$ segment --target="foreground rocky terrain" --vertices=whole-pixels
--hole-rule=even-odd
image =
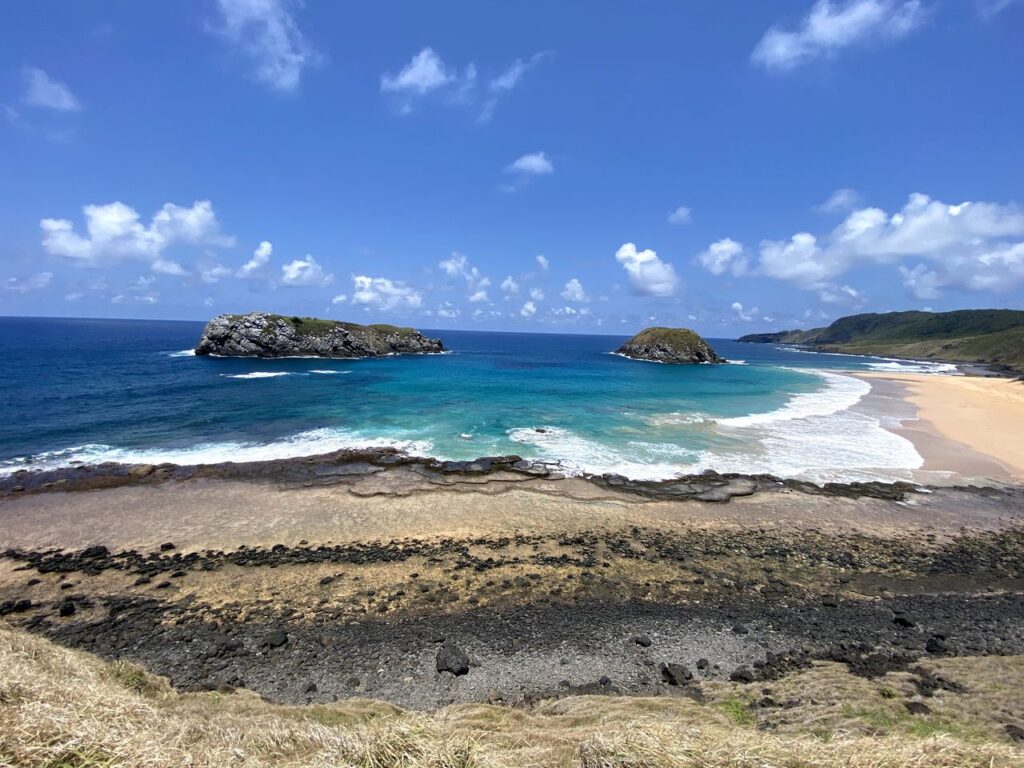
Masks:
[[[938,488],[880,484],[815,486],[763,477],[704,475],[663,483],[639,483],[616,477],[562,479],[557,469],[505,457],[445,463],[378,452],[339,454],[263,464],[184,468],[108,466],[10,478],[0,492],[0,621],[16,631],[166,677],[177,692],[247,698],[246,690],[279,705],[378,710],[365,699],[423,712],[456,706],[539,713],[559,701],[576,708],[580,696],[687,703],[686,717],[783,733],[943,734],[1012,746],[1024,735],[1024,695],[1004,681],[1024,674],[1024,507],[1018,487]]]
[[[227,314],[216,317],[207,324],[195,350],[197,355],[257,357],[289,357],[312,356],[334,358],[375,357],[396,354],[440,353],[445,349],[439,339],[429,339],[416,330],[388,325],[364,325],[312,318],[289,317],[260,312],[239,315]]]

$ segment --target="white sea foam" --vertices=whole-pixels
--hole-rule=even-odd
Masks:
[[[815,375],[825,380],[827,387],[823,390],[796,394],[782,407],[771,412],[716,420],[717,424],[724,427],[747,427],[765,425],[778,422],[817,416],[825,416],[846,410],[857,404],[870,390],[870,385],[862,380],[817,369],[802,369],[792,368],[788,370]]]
[[[170,357],[194,357],[196,353],[194,349],[181,350],[181,351],[165,353]]]
[[[557,463],[565,473],[571,475],[613,473],[640,480],[657,480],[678,476],[681,472],[679,464],[638,462],[632,457],[605,444],[584,438],[574,432],[553,426],[538,428],[515,428],[508,431],[509,438],[515,442],[529,445],[536,449],[533,455],[528,457]],[[683,449],[675,445],[677,452],[681,453]]]
[[[146,449],[124,448],[100,444],[89,444],[0,462],[0,476],[7,475],[20,469],[46,470],[77,464],[99,464],[105,462],[191,465],[274,460],[327,453],[347,449],[394,448],[413,455],[429,455],[434,445],[428,440],[377,437],[369,438],[342,429],[322,428],[300,433],[278,440],[263,443],[251,442],[218,442],[204,443],[182,448],[150,448]]]
[[[311,373],[323,375],[348,374],[352,372],[349,370],[336,370],[318,369],[314,369],[309,372]]]
[[[866,364],[869,369],[881,372],[914,373],[934,375],[961,375],[958,365],[947,363],[936,363],[920,361],[913,361],[885,358],[880,358],[886,362],[870,362]]]
[[[243,374],[219,374],[225,378],[245,380],[254,379],[260,379],[280,377],[295,375],[293,372],[276,372],[259,371]]]

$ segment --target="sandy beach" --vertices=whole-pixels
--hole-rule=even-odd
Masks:
[[[1018,480],[1024,477],[1024,383],[1007,378],[889,373],[858,373],[858,377],[873,383],[880,381],[897,382],[905,387],[906,397],[917,409],[919,422],[905,422],[906,434],[926,459],[940,455],[947,468],[958,469],[966,476],[978,475],[978,462],[972,461],[971,454],[981,454],[1002,466],[1011,477]],[[929,439],[936,435],[965,447],[969,451],[958,451],[956,447]]]

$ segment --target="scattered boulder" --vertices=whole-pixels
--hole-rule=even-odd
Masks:
[[[931,708],[922,702],[914,701],[909,701],[904,703],[906,710],[913,715],[927,715],[931,714]]]
[[[645,635],[634,636],[633,640],[637,645],[644,648],[648,648],[652,645],[652,641],[650,637]]]
[[[730,679],[731,681],[745,684],[755,682],[755,674],[749,667],[741,666],[734,670],[730,675]]]
[[[684,665],[676,663],[662,663],[659,667],[662,677],[669,685],[676,686],[684,686],[689,684],[693,679],[693,674],[691,670]]]
[[[270,633],[264,640],[264,645],[271,648],[278,648],[285,645],[288,641],[289,638],[287,632],[281,630],[277,630]]]
[[[438,651],[436,658],[436,668],[439,673],[446,672],[450,673],[455,676],[459,676],[467,674],[469,670],[469,658],[466,652],[452,641],[448,640],[441,647]]]

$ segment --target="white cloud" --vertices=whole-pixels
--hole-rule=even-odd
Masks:
[[[538,52],[526,60],[517,59],[508,68],[488,82],[488,96],[484,103],[478,118],[479,122],[486,122],[490,120],[494,113],[501,95],[514,89],[518,86],[527,72],[541,62],[546,54]]]
[[[202,282],[209,284],[217,283],[222,279],[233,274],[232,270],[220,264],[214,264],[213,266],[200,270],[200,278]]]
[[[454,82],[457,78],[456,74],[448,68],[438,54],[431,47],[426,47],[416,54],[406,66],[396,75],[385,74],[381,76],[381,92],[410,93],[421,96]]]
[[[491,283],[490,278],[481,274],[477,267],[471,265],[467,257],[457,252],[453,252],[450,258],[442,261],[438,265],[449,278],[461,278],[465,280],[470,302],[488,301],[488,297],[485,290]]]
[[[754,307],[746,311],[740,302],[735,302],[730,306],[740,320],[747,322],[752,321],[757,318],[760,313],[757,307]]]
[[[543,290],[535,287],[531,289],[529,293],[530,297],[533,301],[543,301],[545,297],[545,294]]]
[[[775,26],[766,32],[754,50],[751,57],[754,62],[770,70],[787,71],[818,58],[834,55],[842,49],[861,44],[901,38],[922,24],[926,15],[919,0],[853,0],[837,3],[826,0],[818,0],[794,31]]]
[[[53,277],[53,272],[41,272],[29,276],[23,279],[11,278],[7,279],[3,284],[4,290],[10,290],[22,293],[43,289],[49,286]]]
[[[833,192],[831,196],[824,202],[814,209],[823,213],[848,212],[854,210],[860,202],[860,196],[855,190],[848,188],[840,188]]]
[[[535,314],[537,310],[535,304],[531,301],[525,302],[520,310],[520,315],[524,317],[531,317]]]
[[[568,301],[579,302],[590,301],[581,283],[577,278],[572,278],[565,284],[565,288],[561,293],[562,298]]]
[[[238,277],[250,277],[267,264],[272,253],[273,249],[272,243],[264,240],[260,242],[256,249],[254,250],[252,258],[245,263],[237,272]]]
[[[307,254],[304,259],[296,259],[282,266],[282,283],[289,286],[324,286],[330,284],[333,280],[333,274],[325,274],[323,268],[318,264],[313,256]]]
[[[662,297],[672,295],[678,283],[678,278],[672,265],[661,260],[653,250],[647,249],[639,251],[634,243],[624,243],[616,253],[616,260],[626,269],[632,290],[637,294]]]
[[[65,83],[52,79],[43,69],[28,67],[23,70],[25,85],[25,90],[22,100],[26,105],[67,112],[78,111],[81,107],[80,103]]]
[[[296,5],[288,0],[217,0],[224,24],[221,33],[255,64],[255,78],[276,91],[291,92],[298,88],[303,70],[317,61],[318,56],[306,40],[290,11],[290,6]]]
[[[65,301],[72,302],[77,301],[81,299],[85,296],[85,293],[81,291],[73,291],[65,294]]]
[[[182,207],[168,202],[153,216],[149,225],[144,225],[135,209],[117,201],[104,205],[88,205],[83,207],[86,226],[86,236],[77,233],[72,222],[66,219],[42,219],[39,224],[43,232],[42,246],[48,254],[67,258],[79,266],[105,266],[125,260],[149,261],[156,269],[161,262],[161,254],[166,248],[176,243],[232,246],[235,238],[220,235],[218,223],[210,201],[195,201],[191,207]]]
[[[897,265],[906,287],[919,298],[936,298],[944,287],[954,287],[982,291],[1009,291],[1024,282],[1024,211],[1015,205],[968,201],[953,206],[920,194],[913,194],[898,212],[890,214],[876,207],[852,211],[832,232],[820,238],[808,232],[799,232],[787,240],[766,240],[761,242],[758,269],[748,272],[790,282],[803,289],[817,291],[824,301],[860,299],[835,280],[850,269],[863,264]]]
[[[346,302],[348,297],[344,294],[340,294],[332,297],[332,304],[342,304]]]
[[[352,304],[359,304],[383,310],[388,310],[400,307],[409,308],[419,308],[422,304],[422,293],[402,282],[380,277],[375,278],[363,275],[352,275],[353,287]]]
[[[554,167],[552,163],[543,151],[533,153],[525,154],[521,156],[514,161],[506,168],[506,172],[526,175],[530,176],[551,175],[554,171]]]
[[[453,306],[450,302],[446,302],[439,306],[436,312],[437,316],[444,318],[457,318],[461,313],[461,311]]]
[[[152,262],[150,266],[153,271],[158,273],[176,276],[185,276],[190,273],[178,262],[170,259],[159,258]]]
[[[520,286],[518,282],[509,274],[502,282],[500,286],[501,290],[507,294],[515,294],[519,292]]]
[[[669,213],[667,220],[669,224],[683,225],[691,223],[692,219],[692,212],[690,208],[685,206],[679,206]]]
[[[538,264],[543,271],[548,271],[550,264],[549,259],[543,255],[538,255],[535,257]]]
[[[747,273],[748,261],[744,253],[744,248],[742,244],[729,238],[724,238],[713,243],[704,251],[698,254],[697,260],[702,266],[714,275],[720,275],[727,271],[731,271],[733,275],[738,276]]]

